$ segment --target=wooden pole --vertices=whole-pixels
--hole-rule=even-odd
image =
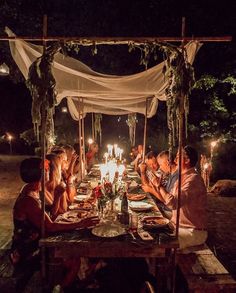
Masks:
[[[84,118],[84,100],[82,97],[82,137],[83,153],[83,160],[85,163],[85,128],[84,121],[85,123]],[[82,169],[83,175],[83,179],[85,175],[85,167],[83,164],[83,171]]]
[[[82,133],[81,128],[81,105],[80,98],[78,99],[79,107],[79,139],[80,155],[80,167],[81,175],[81,179],[83,179],[83,153],[81,141],[81,137]]]
[[[184,97],[182,93],[181,94],[180,99],[180,103],[179,108],[180,106],[179,121],[179,128],[178,141],[179,155],[178,168],[179,172],[178,177],[178,198],[177,207],[176,226],[176,237],[178,237],[179,229],[179,220],[181,201],[181,177],[182,167],[181,163],[182,159],[183,137],[183,133],[184,133],[183,129],[184,125]],[[182,37],[184,41],[185,31],[185,17],[183,17],[182,20]],[[182,50],[184,50],[184,42],[183,40],[182,46]]]
[[[12,41],[21,40],[39,42],[45,41],[49,42],[62,41],[72,41],[84,46],[94,46],[94,42],[97,45],[115,45],[128,44],[133,43],[138,45],[141,44],[151,43],[166,42],[179,42],[177,43],[183,42],[183,37],[77,37],[79,36],[69,37],[61,36],[47,37],[35,36],[37,37],[29,36],[13,36],[9,37],[5,36],[0,36],[0,41]],[[232,41],[232,36],[222,36],[208,37],[204,37],[198,36],[200,37],[184,37],[185,42],[191,41],[208,42],[228,42]]]
[[[181,193],[182,167],[182,163],[181,165],[182,159],[183,138],[184,130],[183,132],[184,124],[184,116],[185,118],[184,111],[184,97],[182,92],[180,98],[179,96],[180,102],[179,107],[180,111],[179,112],[179,118],[178,125],[179,123],[178,143],[179,154],[178,167],[178,196],[177,205],[176,226],[176,236],[178,239],[179,233],[179,219],[180,215],[181,199]],[[175,284],[176,274],[175,270],[176,264],[176,251],[175,249],[173,256],[173,273],[172,288],[172,292],[174,293],[175,291]],[[181,31],[183,41],[181,46],[182,48],[182,53],[184,54],[185,34],[185,17],[182,17],[182,33]]]
[[[147,128],[147,112],[148,102],[148,98],[146,98],[145,117],[144,131],[143,144],[143,151],[142,158],[144,162],[145,159],[146,148],[146,144]]]
[[[41,238],[45,238],[45,170],[44,165],[46,154],[46,139],[45,135],[46,129],[46,114],[47,116],[46,110],[44,102],[42,105],[41,128],[41,154],[43,163],[42,166],[42,176],[41,183],[42,189],[40,193],[41,205]],[[46,284],[45,282],[46,276],[46,254],[44,245],[41,249],[41,260],[42,258],[41,267],[41,275],[42,273],[43,286],[47,285]],[[43,15],[43,35],[46,36],[47,34],[47,15]],[[46,46],[46,42],[44,39],[43,44],[43,51],[45,54]]]
[[[93,142],[95,138],[94,131],[94,113],[91,113],[92,117],[91,115],[92,123],[92,136]]]

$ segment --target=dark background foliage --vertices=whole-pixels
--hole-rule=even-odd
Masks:
[[[230,35],[234,36],[236,29],[235,1],[226,0],[222,2],[211,1],[141,0],[118,1],[110,0],[61,0],[53,1],[7,0],[0,0],[0,35],[4,35],[4,27],[8,26],[17,36],[42,36],[42,21],[44,12],[48,15],[48,36],[55,36],[162,36],[181,36],[181,17],[186,16],[186,36],[219,36]],[[214,161],[218,174],[214,174],[213,178],[235,176],[236,172],[232,172],[235,149],[235,92],[234,88],[236,72],[236,46],[234,40],[230,43],[205,43],[197,54],[194,64],[197,83],[190,96],[189,134],[187,142],[196,146],[200,152],[209,153],[209,142],[214,139],[221,139]],[[0,63],[5,62],[10,68],[10,77],[0,77],[1,96],[0,101],[0,137],[7,131],[13,133],[15,137],[13,150],[19,153],[33,151],[35,144],[30,147],[20,138],[20,133],[32,128],[31,117],[31,98],[22,76],[10,55],[8,42],[0,41]],[[71,54],[97,71],[109,74],[118,74],[122,75],[135,73],[145,69],[140,63],[140,52],[136,50],[129,53],[127,46],[99,46],[97,54],[93,56],[91,48],[80,48],[79,53],[73,52]],[[148,121],[148,143],[153,149],[160,151],[167,148],[166,105],[160,101],[157,115]],[[103,115],[102,126],[103,144],[115,138],[128,147],[128,128],[125,121],[127,117],[109,116]],[[64,140],[66,132],[68,142],[73,143],[78,133],[77,123],[70,118],[69,114],[61,113],[61,105],[57,107],[56,118],[56,124],[58,140]],[[137,143],[142,143],[143,123],[143,117],[138,114],[137,137]],[[89,114],[86,120],[86,135],[90,135],[91,118]],[[2,140],[0,146],[0,152],[8,152],[8,144]],[[150,59],[149,67],[161,61],[161,53],[157,61]],[[222,172],[222,161],[224,168],[228,172]]]

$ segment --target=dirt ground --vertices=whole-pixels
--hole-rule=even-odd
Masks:
[[[236,197],[220,197],[209,194],[208,197],[208,204],[207,208],[208,212],[208,227],[209,235],[207,243],[211,248],[220,260],[234,277],[236,279],[236,231],[235,227],[236,223]],[[0,248],[4,246],[11,239],[13,223],[12,222],[12,209],[15,199],[17,196],[23,183],[19,176],[19,163],[26,157],[22,156],[12,156],[0,155]]]

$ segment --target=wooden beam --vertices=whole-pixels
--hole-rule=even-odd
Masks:
[[[50,42],[61,41],[65,42],[70,41],[86,46],[93,46],[96,42],[96,45],[119,45],[132,43],[139,44],[151,43],[166,42],[181,42],[185,41],[186,42],[190,41],[209,42],[228,42],[232,41],[232,36],[226,36],[218,37],[220,36],[204,37],[173,37],[76,37],[54,36],[48,37],[44,36],[40,37],[26,36],[12,36],[10,37],[0,36],[0,41],[12,41],[21,40],[39,42],[45,41]]]

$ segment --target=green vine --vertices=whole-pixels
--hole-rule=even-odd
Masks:
[[[53,118],[56,102],[56,89],[55,91],[56,82],[52,72],[52,65],[54,57],[61,47],[58,43],[46,48],[45,52],[30,65],[28,78],[26,84],[30,91],[32,96],[32,105],[31,110],[32,122],[34,126],[34,132],[37,138],[37,141],[39,141],[39,130],[42,125],[42,112],[44,106],[46,114],[45,121],[45,135],[48,141],[50,142],[54,136],[54,127]]]
[[[158,52],[162,52],[165,62],[162,73],[167,79],[168,83],[166,90],[167,102],[167,123],[169,131],[169,144],[170,148],[176,145],[176,141],[178,136],[178,124],[180,112],[180,100],[183,99],[184,110],[185,116],[185,132],[187,136],[187,131],[189,108],[189,102],[188,97],[195,82],[193,66],[187,61],[187,54],[185,48],[180,48],[171,44],[167,43],[147,43],[140,45],[130,42],[129,45],[129,53],[137,47],[140,51],[140,64],[145,66],[146,70],[150,60],[150,56],[153,55],[155,61],[157,60]]]
[[[146,70],[147,68],[151,57],[153,54],[154,60],[157,60],[158,52],[162,52],[165,63],[163,70],[164,79],[167,78],[168,82],[166,89],[167,103],[167,121],[169,132],[169,144],[170,148],[176,145],[176,142],[178,134],[178,124],[181,108],[180,110],[181,99],[183,99],[185,118],[185,132],[187,136],[187,119],[189,111],[189,102],[188,97],[195,81],[194,76],[194,71],[192,66],[187,60],[187,55],[186,50],[168,43],[149,43],[137,44],[133,42],[128,43],[129,48],[129,52],[137,48],[140,50],[140,64],[145,66]],[[53,122],[54,108],[56,103],[56,94],[55,87],[56,83],[52,73],[52,65],[55,53],[57,53],[62,46],[58,44],[54,44],[46,49],[43,55],[37,59],[30,67],[27,83],[32,95],[32,120],[36,134],[39,140],[39,128],[41,124],[41,115],[42,105],[44,105],[47,113],[46,124],[46,137],[49,138],[54,136],[53,129],[54,129]],[[63,49],[70,51],[74,50],[77,54],[79,51],[79,45],[73,42],[64,43]],[[92,53],[93,55],[97,54],[97,49],[95,41],[92,48]]]

